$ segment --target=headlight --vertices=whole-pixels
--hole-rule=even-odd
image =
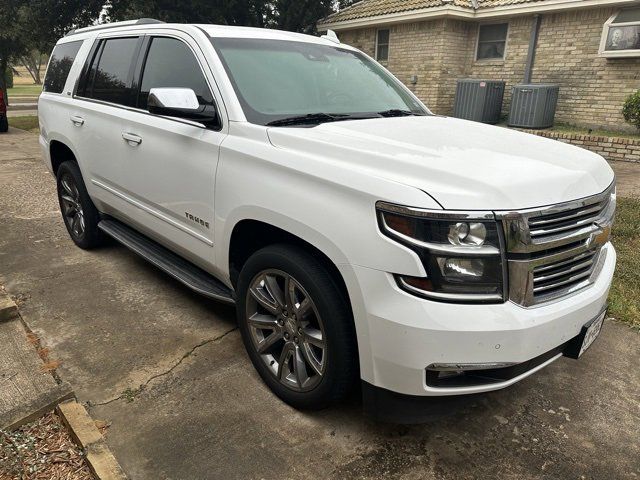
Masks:
[[[412,249],[418,254],[427,273],[426,277],[421,278],[396,275],[399,286],[407,291],[434,300],[457,302],[472,302],[495,303],[504,301],[505,285],[502,232],[492,212],[449,213],[444,211],[429,211],[404,207],[378,201],[377,208],[380,227],[384,234]]]

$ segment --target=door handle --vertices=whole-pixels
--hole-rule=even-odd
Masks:
[[[83,125],[85,121],[82,117],[78,116],[72,116],[71,115],[70,120],[75,126],[79,127]]]
[[[131,133],[123,132],[122,133],[122,138],[130,144],[128,145],[135,146],[140,145],[142,142],[142,138],[139,136]]]

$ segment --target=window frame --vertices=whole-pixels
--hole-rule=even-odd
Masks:
[[[225,110],[221,109],[221,99],[219,90],[213,86],[208,76],[201,60],[191,44],[179,35],[164,31],[152,32],[143,32],[135,31],[130,33],[124,32],[117,34],[109,34],[98,36],[94,40],[73,90],[73,98],[78,100],[105,105],[147,115],[204,129],[219,132],[225,128]],[[215,128],[207,127],[199,122],[180,118],[153,114],[146,110],[137,107],[144,67],[151,44],[151,40],[156,37],[171,38],[180,41],[186,45],[195,57],[212,96],[219,122]],[[96,56],[101,54],[102,46],[106,40],[126,37],[139,37],[139,42],[133,63],[133,75],[131,79],[131,88],[134,101],[134,106],[119,104],[84,96],[87,86],[87,78]]]
[[[149,34],[145,36],[145,42],[139,56],[139,60],[136,66],[136,71],[134,77],[135,99],[135,107],[146,112],[147,110],[139,108],[142,83],[144,72],[148,58],[154,39],[159,38],[166,38],[178,41],[187,47],[198,65],[200,72],[204,79],[217,112],[218,110],[217,103],[215,97],[214,91],[208,79],[204,69],[194,49],[185,41],[177,37],[165,34]]]
[[[476,45],[474,57],[474,62],[505,62],[507,55],[507,51],[509,43],[510,22],[494,22],[483,22],[478,24],[476,39]],[[480,36],[482,27],[491,26],[496,26],[498,25],[506,25],[507,27],[505,35],[504,45],[504,49],[502,57],[488,58],[479,58],[480,43]],[[494,41],[491,43],[495,43],[498,41]]]
[[[631,9],[619,9],[604,23],[598,52],[598,56],[605,58],[629,58],[640,57],[640,48],[636,49],[618,50],[606,50],[606,46],[609,35],[612,28],[630,26],[636,26],[640,27],[640,21],[618,23],[614,23],[616,17],[622,13],[622,11]],[[640,7],[635,7],[634,9],[640,9]]]
[[[384,62],[388,62],[390,57],[391,33],[391,28],[381,28],[376,30],[375,45],[375,60],[380,63]],[[379,35],[381,31],[388,31],[388,39],[386,44],[381,44],[379,41]],[[382,45],[387,47],[387,59],[379,59],[379,47]]]
[[[114,36],[109,36],[99,37],[95,39],[74,89],[73,98],[79,98],[88,101],[114,106],[121,108],[135,108],[131,105],[123,104],[108,101],[87,96],[87,89],[90,88],[92,95],[95,77],[89,79],[94,65],[99,65],[104,49],[104,45],[110,40],[129,38],[137,38],[137,43],[129,70],[127,81],[127,89],[129,89],[130,101],[134,100],[134,94],[136,70],[145,35],[138,33],[122,34]]]

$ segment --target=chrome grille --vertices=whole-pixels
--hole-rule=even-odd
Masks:
[[[595,266],[596,257],[599,252],[596,250],[591,250],[567,259],[533,268],[533,292],[534,298],[538,298],[542,296],[548,296],[571,288],[583,282],[590,277]]]
[[[496,216],[502,221],[505,234],[509,275],[509,295],[511,300],[524,306],[531,306],[569,295],[590,285],[595,281],[604,262],[605,255],[602,249],[609,239],[615,208],[615,186],[613,183],[604,193],[588,198],[553,206],[516,212],[496,212]]]
[[[570,235],[583,228],[591,225],[601,217],[603,212],[606,210],[611,200],[609,197],[602,201],[602,202],[560,212],[528,218],[528,222],[531,239],[535,241],[543,240],[560,235]]]

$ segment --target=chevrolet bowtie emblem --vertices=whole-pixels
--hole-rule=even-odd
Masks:
[[[611,225],[598,225],[602,229],[596,233],[591,236],[588,242],[589,246],[594,245],[603,246],[608,242],[611,235],[612,228]]]

